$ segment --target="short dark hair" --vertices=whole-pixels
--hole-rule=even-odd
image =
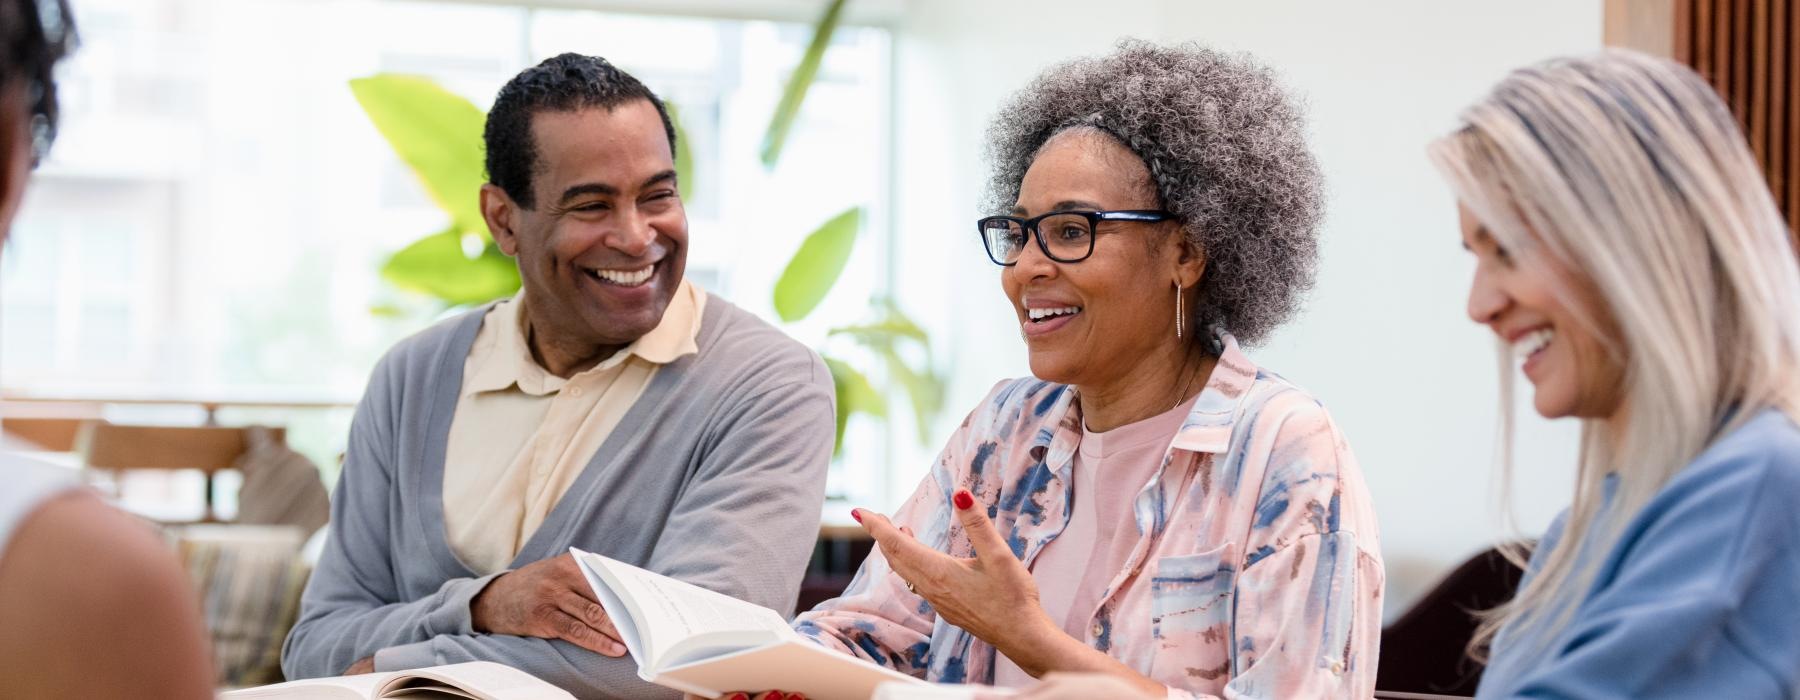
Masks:
[[[674,125],[662,100],[637,79],[599,57],[564,52],[520,73],[501,88],[487,117],[484,133],[485,164],[490,182],[499,187],[522,208],[535,208],[532,177],[538,166],[538,155],[531,129],[534,114],[550,111],[563,112],[586,108],[612,109],[637,100],[647,100],[654,106],[662,120],[673,157],[677,147]]]
[[[33,147],[40,156],[55,136],[58,117],[58,106],[53,70],[56,63],[72,51],[75,44],[74,22],[65,0],[0,0],[0,87],[23,86],[29,103]]]

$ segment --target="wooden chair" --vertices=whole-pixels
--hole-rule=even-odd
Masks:
[[[88,422],[78,441],[84,466],[91,469],[121,472],[136,470],[200,470],[205,476],[204,511],[200,522],[218,522],[214,508],[215,475],[230,468],[247,449],[246,427],[121,425],[103,422]],[[277,441],[286,439],[284,428],[271,428]]]
[[[8,449],[53,452],[75,452],[82,428],[95,419],[75,417],[7,417],[0,420],[0,431]]]

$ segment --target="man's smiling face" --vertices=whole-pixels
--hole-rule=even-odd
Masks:
[[[532,139],[536,156],[531,187],[534,208],[507,207],[508,226],[496,231],[496,241],[507,254],[516,257],[526,291],[530,327],[539,338],[564,346],[618,347],[629,344],[658,326],[686,271],[687,218],[677,190],[672,151],[660,113],[648,100],[636,100],[616,107],[540,112],[532,117]],[[495,189],[488,196],[505,196]]]

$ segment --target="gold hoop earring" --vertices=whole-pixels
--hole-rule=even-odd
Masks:
[[[1181,287],[1177,284],[1176,287],[1176,312],[1175,323],[1178,339],[1184,338],[1184,323],[1183,296]]]

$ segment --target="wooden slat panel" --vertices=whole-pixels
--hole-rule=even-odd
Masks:
[[[1694,0],[1676,0],[1672,13],[1673,17],[1672,25],[1673,35],[1671,58],[1676,61],[1691,66],[1694,60],[1694,47],[1693,24]]]
[[[1770,114],[1767,170],[1771,189],[1779,203],[1784,202],[1789,164],[1787,145],[1793,123],[1789,115],[1788,74],[1789,34],[1786,26],[1790,0],[1774,0],[1771,5],[1769,57],[1770,73]]]
[[[1750,0],[1731,0],[1731,73],[1728,93],[1734,114],[1738,117],[1740,124],[1749,123],[1750,71],[1749,62],[1751,49],[1750,30]]]
[[[1770,10],[1769,5],[1770,0],[1752,0],[1752,13],[1747,44],[1749,48],[1749,65],[1748,78],[1749,86],[1747,122],[1747,135],[1758,163],[1762,165],[1766,177],[1768,173],[1768,136],[1770,116],[1769,105],[1769,41],[1768,30]]]
[[[1714,0],[1696,0],[1693,7],[1694,47],[1694,57],[1690,65],[1694,67],[1698,73],[1708,80],[1712,80],[1713,70],[1714,42],[1713,38]]]
[[[1791,240],[1800,226],[1800,174],[1793,169],[1800,166],[1800,131],[1800,120],[1790,114],[1788,120],[1788,149],[1786,167],[1787,190],[1784,198],[1781,191],[1776,192],[1777,198],[1785,200],[1785,212],[1789,223]],[[1800,51],[1795,51],[1791,44],[1796,37],[1800,37],[1800,9],[1790,6],[1788,10],[1787,37],[1787,91],[1790,97],[1789,110],[1795,110],[1795,99],[1800,99]]]
[[[1707,76],[1709,80],[1722,95],[1726,95],[1730,77],[1731,54],[1730,50],[1731,6],[1732,0],[1716,0],[1714,4],[1713,23],[1713,51],[1712,72]]]

